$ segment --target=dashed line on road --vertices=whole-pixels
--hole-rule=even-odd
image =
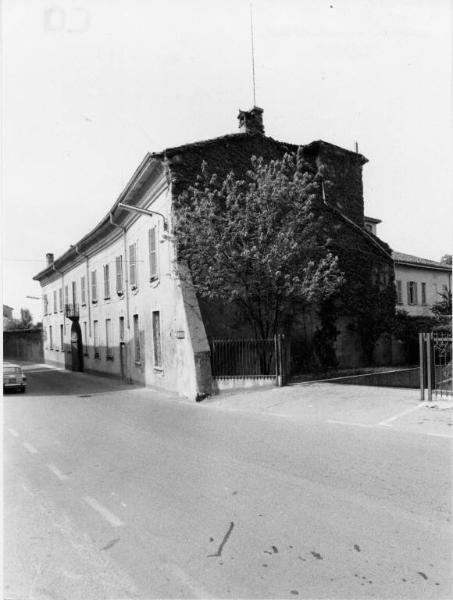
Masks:
[[[394,421],[407,414],[409,414],[417,410],[423,406],[425,406],[425,403],[420,403],[416,406],[401,412],[385,420],[378,423],[378,425],[385,426]]]
[[[377,425],[371,424],[365,424],[361,423],[349,422],[337,420],[328,420],[327,422],[329,423],[354,426],[369,428],[373,428]]]
[[[182,582],[191,592],[196,598],[201,599],[211,598],[214,596],[208,592],[200,583],[196,581],[191,577],[177,565],[173,563],[166,563],[165,567],[171,574]]]
[[[26,442],[23,442],[23,446],[31,453],[33,454],[37,454],[38,452],[38,451],[35,447],[30,444]]]
[[[95,499],[88,496],[84,496],[84,501],[95,510],[108,522],[114,527],[119,527],[125,524],[115,515],[109,510],[101,504]]]
[[[47,467],[59,480],[64,481],[69,479],[69,476],[66,475],[60,472],[58,468],[51,464],[46,464]]]
[[[15,437],[19,437],[19,435],[14,429],[10,428],[8,429],[12,436],[13,435]]]

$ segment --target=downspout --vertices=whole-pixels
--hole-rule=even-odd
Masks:
[[[113,214],[111,211],[109,214],[110,222],[113,226],[123,231],[124,255],[124,277],[125,285],[126,307],[126,315],[127,329],[130,330],[130,323],[129,294],[129,283],[128,279],[127,256],[127,239],[126,235],[127,233],[126,228],[120,225],[116,224],[113,220]]]
[[[91,310],[90,291],[89,268],[89,255],[81,253],[78,249],[78,243],[74,247],[76,254],[85,258],[86,260],[86,291],[87,295],[88,313],[89,336],[91,339]]]

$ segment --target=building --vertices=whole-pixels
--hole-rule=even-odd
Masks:
[[[13,321],[13,308],[8,306],[8,305],[3,304],[3,328],[6,329]]]
[[[413,316],[432,316],[431,307],[442,299],[441,294],[451,290],[451,283],[452,269],[451,265],[397,252],[392,252],[395,266],[395,280],[397,296],[397,308],[404,311]]]
[[[396,309],[405,311],[412,316],[432,316],[431,307],[442,299],[441,294],[451,290],[452,265],[444,262],[438,262],[423,258],[398,252],[392,252],[392,257],[394,262],[396,294]],[[364,220],[365,228],[376,236],[376,228],[381,220],[365,216]]]
[[[97,371],[130,381],[167,389],[192,398],[211,393],[210,347],[207,338],[218,335],[228,336],[237,330],[235,323],[219,307],[200,303],[183,265],[178,263],[172,234],[176,198],[194,182],[204,160],[220,177],[233,169],[237,176],[246,173],[253,155],[269,160],[281,158],[285,153],[302,151],[304,158],[315,170],[324,165],[331,187],[323,209],[329,216],[333,238],[338,238],[338,245],[361,253],[365,267],[373,277],[377,292],[384,286],[393,287],[393,270],[390,249],[375,236],[364,230],[362,167],[368,161],[362,155],[320,140],[301,147],[277,141],[264,135],[262,108],[239,112],[239,132],[146,155],[110,211],[96,227],[58,258],[48,253],[46,268],[34,277],[42,286],[43,303],[44,353],[46,361],[75,370]],[[350,323],[345,323],[335,341],[340,363],[347,365],[360,362],[360,352],[352,338]],[[342,266],[352,281],[357,261],[349,257]],[[319,325],[312,321],[311,336]]]

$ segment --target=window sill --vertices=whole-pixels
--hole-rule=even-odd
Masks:
[[[155,275],[157,276],[150,277],[149,281],[151,282],[149,283],[155,283],[159,281],[159,276]]]
[[[85,357],[89,357],[89,354],[88,353],[84,353],[83,356]]]
[[[95,351],[94,358],[96,359],[100,359],[100,354],[96,352]]]
[[[135,363],[134,363],[136,367],[140,367],[144,365],[143,364],[141,361],[135,361]]]
[[[124,292],[122,291],[117,291],[117,293],[118,297],[122,298],[124,296]]]
[[[163,372],[163,367],[154,365],[153,368],[154,371],[159,372]]]
[[[107,301],[111,299],[109,295],[108,297],[104,297],[104,301]]]
[[[109,361],[113,361],[114,359],[114,357],[112,356],[106,356],[106,360]]]
[[[95,305],[99,302],[96,300],[92,300],[92,304]]]

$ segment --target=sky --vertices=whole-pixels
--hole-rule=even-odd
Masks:
[[[57,258],[97,225],[105,216],[147,152],[237,132],[237,111],[253,107],[250,0],[4,0],[2,8],[3,83],[2,90],[2,302],[14,308],[14,317],[20,317],[20,307],[28,308],[37,321],[41,318],[42,302],[26,296],[41,297],[40,285],[31,278],[45,267],[45,253],[52,252]],[[377,234],[395,250],[435,260],[452,251],[452,197],[451,6],[449,0],[252,0],[257,105],[263,108],[266,136],[300,145],[321,139],[353,150],[357,140],[360,152],[370,160],[363,168],[365,215],[381,219]]]

